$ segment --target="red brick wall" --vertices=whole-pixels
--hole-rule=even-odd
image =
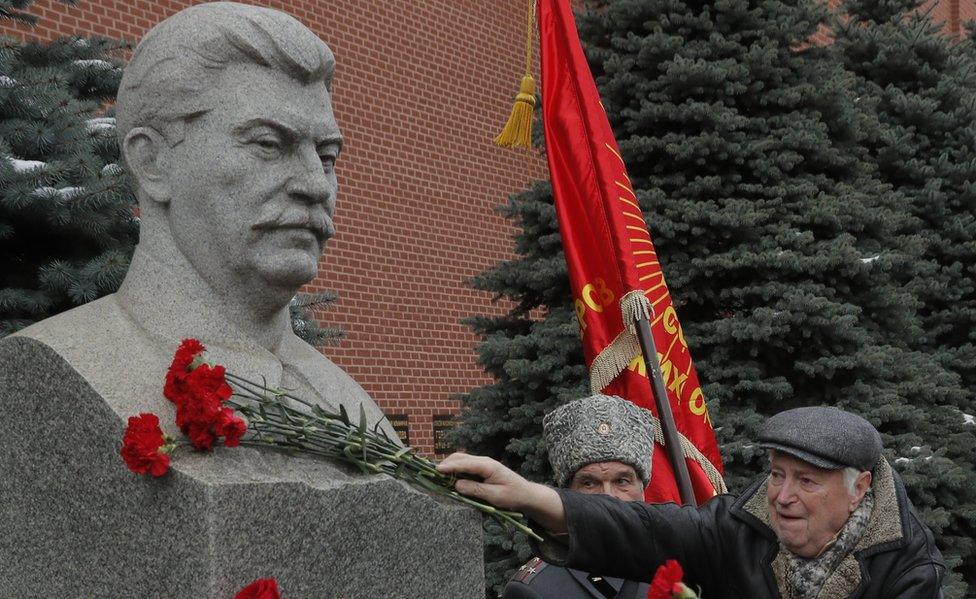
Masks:
[[[931,9],[930,15],[934,22],[942,22],[944,31],[951,35],[966,35],[963,25],[967,22],[976,20],[976,0],[930,0],[923,5],[922,11]]]
[[[308,290],[334,289],[340,293],[339,308],[317,316],[348,331],[342,346],[325,351],[361,383],[387,413],[409,415],[411,444],[430,454],[433,448],[432,416],[458,413],[459,404],[453,397],[489,380],[476,364],[475,337],[457,321],[470,315],[502,312],[487,295],[468,288],[466,280],[511,254],[511,227],[492,210],[529,181],[547,176],[539,156],[497,148],[490,142],[506,119],[524,67],[525,4],[522,0],[270,0],[256,3],[288,11],[311,28],[331,46],[338,60],[333,102],[347,144],[338,167],[340,188],[335,238],[329,244],[318,276]],[[49,0],[40,0],[28,10],[42,19],[35,29],[5,24],[0,33],[48,39],[77,32],[138,40],[154,23],[195,2],[167,0],[83,0],[74,8]]]
[[[958,0],[958,17],[960,22],[963,23],[971,21],[976,21],[976,1],[972,0]],[[960,26],[958,30],[965,35],[965,31]]]
[[[976,0],[927,0],[921,7],[921,11],[930,11],[929,16],[934,22],[943,24],[943,31],[949,35],[964,35],[963,23],[976,20]],[[832,42],[832,37],[829,28],[821,26],[809,41],[815,44],[828,44]],[[828,4],[832,9],[836,9],[841,4],[841,0],[827,0]]]

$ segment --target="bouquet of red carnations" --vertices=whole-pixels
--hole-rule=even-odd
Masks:
[[[219,444],[232,448],[240,444],[268,447],[338,460],[355,465],[365,473],[383,473],[411,483],[425,490],[471,506],[495,519],[506,529],[514,528],[534,538],[541,540],[524,522],[520,513],[502,510],[459,494],[453,489],[454,479],[437,471],[434,463],[392,439],[379,427],[369,428],[362,408],[357,422],[353,422],[343,406],[337,414],[284,391],[270,388],[226,371],[223,366],[206,364],[203,355],[206,349],[197,339],[186,339],[179,346],[166,376],[163,395],[176,405],[176,424],[194,449],[204,452]],[[130,418],[124,435],[121,455],[129,469],[139,474],[163,476],[169,468],[171,453],[180,443],[162,432],[157,415],[144,413]]]

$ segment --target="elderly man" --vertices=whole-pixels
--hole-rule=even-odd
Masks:
[[[217,1],[184,9],[153,28],[139,44],[123,74],[117,104],[117,134],[124,159],[136,186],[142,223],[139,243],[119,292],[28,327],[17,334],[47,344],[80,373],[116,412],[125,417],[143,411],[155,411],[166,426],[173,422],[173,406],[161,396],[165,370],[181,338],[198,337],[209,349],[208,358],[241,375],[292,391],[335,411],[340,401],[357,414],[361,404],[371,424],[382,421],[382,414],[367,394],[346,373],[291,332],[288,304],[300,286],[314,279],[325,243],[332,235],[337,189],[335,165],[343,142],[332,110],[330,88],[336,61],[328,46],[297,20],[277,10]],[[391,438],[397,438],[390,425],[381,423]],[[118,376],[118,366],[125,364],[125,376]]]
[[[556,490],[527,481],[491,459],[455,453],[439,465],[442,472],[464,472],[481,477],[484,481],[458,480],[457,490],[504,507],[523,511],[544,528],[550,537],[539,547],[546,561],[606,574],[648,580],[656,564],[671,557],[683,564],[688,585],[701,587],[704,597],[862,598],[869,599],[938,598],[945,565],[929,531],[916,515],[900,480],[883,456],[879,433],[863,418],[832,407],[807,407],[787,411],[770,418],[759,435],[762,446],[770,450],[770,472],[739,497],[719,496],[697,508],[665,504],[622,503],[610,497],[580,495],[570,490]]]
[[[643,501],[643,490],[649,482],[651,467],[650,457],[653,446],[653,425],[649,413],[627,401],[615,396],[596,395],[568,403],[554,410],[543,419],[544,437],[557,485],[585,494],[603,494],[625,501]],[[550,565],[535,557],[519,570],[505,588],[503,599],[538,599],[609,598],[628,599],[645,598],[648,588],[646,584],[609,577],[597,576],[578,570]]]

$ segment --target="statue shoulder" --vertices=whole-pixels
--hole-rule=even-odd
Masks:
[[[294,334],[290,334],[283,345],[285,359],[304,371],[316,373],[316,384],[325,386],[324,391],[331,395],[341,393],[348,396],[361,397],[369,397],[366,392],[349,374],[333,361],[318,350],[302,340]]]
[[[116,413],[123,415],[149,411],[161,414],[170,408],[162,394],[162,383],[168,361],[149,335],[134,322],[121,308],[112,294],[89,303],[38,322],[2,340],[5,343],[25,343],[38,344],[55,355],[82,378]]]
[[[313,347],[291,333],[281,347],[283,361],[307,374],[306,379],[320,398],[324,401],[323,407],[335,410],[341,403],[353,417],[358,417],[359,409],[363,409],[371,426],[378,423],[391,439],[397,439],[396,433],[377,404],[359,384],[337,364]]]
[[[96,358],[102,366],[109,360],[115,359],[117,364],[127,363],[138,358],[140,342],[150,347],[151,339],[126,314],[119,305],[113,293],[104,297],[40,321],[13,334],[12,337],[30,338],[48,346],[73,365],[83,364]],[[117,354],[123,354],[106,358],[106,354]]]

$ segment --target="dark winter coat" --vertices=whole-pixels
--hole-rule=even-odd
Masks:
[[[582,571],[547,564],[538,558],[534,558],[520,568],[506,586],[502,595],[502,599],[646,599],[648,588],[648,584],[614,578],[596,577]]]
[[[547,562],[635,580],[649,580],[659,564],[670,558],[678,560],[686,571],[685,582],[692,588],[700,587],[705,598],[790,598],[786,583],[786,558],[768,521],[765,478],[752,485],[740,498],[728,495],[719,496],[696,508],[665,504],[624,503],[605,496],[585,495],[560,489],[567,516],[569,534],[551,538],[537,548]],[[872,486],[875,496],[874,508],[863,537],[827,580],[819,597],[833,599],[931,599],[941,597],[940,585],[946,566],[928,528],[921,523],[905,493],[904,485],[883,458],[876,467]]]

